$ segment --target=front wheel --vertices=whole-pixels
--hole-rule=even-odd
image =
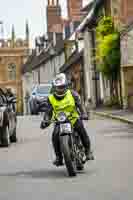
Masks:
[[[68,173],[69,176],[76,176],[76,162],[74,156],[72,154],[71,148],[69,143],[70,137],[69,135],[64,135],[66,136],[61,136],[60,139],[61,148],[64,158],[66,166]]]

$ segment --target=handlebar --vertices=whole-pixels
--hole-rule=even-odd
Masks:
[[[60,123],[57,119],[54,119],[50,120],[43,120],[41,123],[40,128],[44,129],[44,128],[48,127],[51,123],[55,123],[55,122],[60,124],[61,122]],[[73,118],[84,120],[88,120],[88,117],[86,116],[80,116],[79,118],[75,117],[72,118],[75,119]],[[64,122],[65,122],[65,121],[64,120]]]
[[[84,117],[80,116],[79,118],[75,117],[72,117],[72,119],[77,119],[84,120],[88,121],[89,119],[87,115],[86,117],[82,116]],[[42,120],[47,123],[51,123],[58,122],[58,120],[57,119],[54,119],[50,120]]]

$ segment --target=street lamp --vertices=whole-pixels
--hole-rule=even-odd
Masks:
[[[54,65],[56,65],[55,61],[56,51],[55,52],[54,48],[51,48],[49,52],[49,54],[53,57],[54,69],[54,76],[56,76],[56,66]],[[52,60],[51,62],[51,67],[52,65]]]

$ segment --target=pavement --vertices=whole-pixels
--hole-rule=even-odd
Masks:
[[[132,110],[124,109],[117,109],[103,108],[99,108],[101,109],[97,109],[90,111],[91,114],[96,115],[103,117],[109,118],[121,121],[122,122],[128,123],[129,124],[133,124],[133,112]]]

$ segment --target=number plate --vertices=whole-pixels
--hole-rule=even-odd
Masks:
[[[70,123],[66,123],[64,124],[60,124],[60,129],[61,133],[71,133],[72,131],[71,124]]]

